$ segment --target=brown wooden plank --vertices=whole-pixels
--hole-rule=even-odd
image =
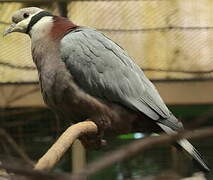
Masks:
[[[159,91],[164,101],[168,104],[213,104],[213,81],[154,81],[155,85]],[[2,84],[0,88],[0,107],[41,107],[45,106],[42,99],[38,84],[23,84],[19,85],[15,84]]]

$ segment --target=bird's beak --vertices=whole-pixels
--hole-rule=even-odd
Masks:
[[[18,22],[18,24],[12,23],[14,24],[9,25],[11,26],[3,32],[3,36],[5,36],[11,33],[16,32],[24,32],[24,30],[21,25],[20,27]]]
[[[10,27],[3,32],[3,36],[5,36],[13,32],[16,32],[16,24],[11,24]]]

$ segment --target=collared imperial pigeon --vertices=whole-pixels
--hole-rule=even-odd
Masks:
[[[4,35],[14,32],[26,33],[30,36],[32,45],[32,56],[38,71],[42,95],[45,102],[61,119],[74,122],[84,121],[89,119],[95,122],[98,126],[100,130],[118,133],[135,132],[159,132],[164,131],[169,134],[172,134],[183,129],[183,125],[169,110],[161,98],[158,92],[154,86],[148,79],[140,68],[127,53],[124,49],[100,32],[94,29],[75,25],[71,21],[66,18],[55,16],[48,12],[42,9],[34,7],[19,9],[12,17],[13,24],[5,31]],[[203,160],[198,152],[185,138],[176,143],[192,156],[202,170],[209,171],[210,169]]]

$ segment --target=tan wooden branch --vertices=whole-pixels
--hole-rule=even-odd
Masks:
[[[83,134],[92,133],[97,133],[98,129],[96,124],[94,122],[90,121],[85,121],[73,125],[68,128],[59,138],[52,146],[39,160],[35,166],[34,170],[35,169],[38,170],[51,169],[61,158],[66,151],[72,144],[77,138]]]
[[[156,137],[150,137],[136,141],[120,148],[119,150],[114,151],[89,165],[79,173],[70,175],[62,173],[60,174],[50,173],[43,171],[37,171],[20,167],[14,167],[10,165],[0,165],[0,169],[4,169],[9,171],[15,173],[15,175],[22,175],[34,179],[47,180],[51,179],[52,180],[80,180],[84,179],[86,175],[91,175],[115,163],[126,159],[131,157],[144,150],[160,144],[169,143],[181,138],[187,138],[187,139],[208,137],[213,135],[213,127],[209,128],[206,128],[194,131],[180,132],[179,134],[171,136],[164,134],[160,136]],[[95,132],[95,128],[97,130],[95,123],[88,121],[89,122],[77,123],[84,127],[79,129],[89,132]],[[178,180],[206,180],[202,175],[195,174],[194,177],[181,179],[182,178],[178,178]],[[66,132],[71,128],[72,131],[74,125],[68,128]],[[169,178],[169,180],[177,180],[177,178]],[[75,128],[80,126],[76,124],[74,128]],[[153,177],[154,180],[157,180],[158,178]],[[71,134],[73,134],[73,130],[72,132]],[[162,179],[161,177],[158,179]]]

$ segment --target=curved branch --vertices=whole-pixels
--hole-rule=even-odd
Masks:
[[[34,170],[35,169],[38,170],[51,169],[61,158],[66,151],[72,144],[77,138],[83,134],[92,133],[97,133],[98,129],[96,125],[93,121],[85,121],[73,125],[68,128],[59,138],[52,146],[39,160],[35,166]]]
[[[198,130],[195,131],[181,132],[176,135],[172,135],[172,136],[165,134],[162,135],[157,137],[150,137],[136,141],[125,146],[124,146],[118,150],[114,151],[100,159],[94,162],[89,165],[79,173],[73,174],[71,176],[63,173],[59,174],[50,173],[43,171],[37,171],[29,169],[23,169],[23,167],[14,167],[10,165],[1,165],[0,163],[0,169],[4,169],[14,173],[17,175],[22,175],[28,177],[33,177],[34,179],[47,180],[51,179],[52,180],[72,180],[82,180],[87,175],[91,175],[102,169],[115,163],[116,162],[124,160],[135,155],[140,152],[144,150],[163,143],[170,143],[178,139],[183,138],[191,139],[208,137],[213,135],[213,127],[209,128],[205,128]],[[88,121],[89,124],[85,126],[89,127],[94,130],[96,129],[97,131],[95,123]],[[84,123],[87,123],[88,122],[83,122],[84,127]]]
[[[191,139],[213,136],[213,127],[209,128],[206,128],[198,130],[192,131],[188,131],[180,132],[176,134],[172,135],[163,134],[159,136],[155,137],[149,137],[139,140],[133,142],[128,144],[121,147],[117,150],[111,152],[111,153],[107,154],[94,162],[91,163],[79,172],[75,174],[72,174],[72,178],[75,179],[81,179],[82,177],[89,176],[96,173],[97,172],[118,162],[125,160],[132,157],[145,150],[157,145],[174,142],[175,141],[182,138]]]

